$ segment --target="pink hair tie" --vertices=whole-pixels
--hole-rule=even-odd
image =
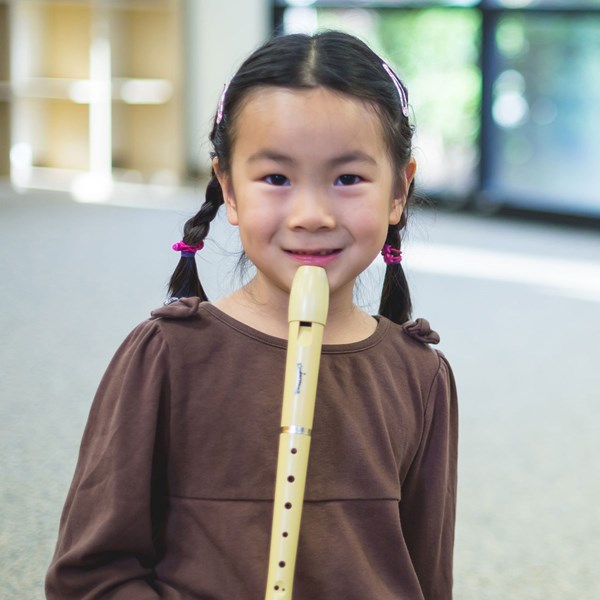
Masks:
[[[393,247],[389,244],[385,244],[382,249],[381,253],[384,259],[384,261],[387,265],[400,263],[402,260],[402,251],[399,249]]]
[[[204,242],[200,242],[200,244],[193,246],[188,245],[182,241],[172,244],[172,249],[176,251],[180,251],[182,254],[182,256],[194,256],[196,252],[204,247]]]

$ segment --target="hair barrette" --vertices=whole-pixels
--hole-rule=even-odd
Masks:
[[[224,88],[218,103],[218,106],[216,120],[216,124],[219,125],[223,119],[224,113],[224,108],[226,97],[227,92],[229,88],[230,82],[231,84],[231,79],[224,84]]]
[[[400,98],[401,108],[403,115],[408,118],[409,114],[408,100],[408,96],[406,90],[403,85],[386,62],[382,62],[382,66],[386,71],[394,84],[398,92]]]

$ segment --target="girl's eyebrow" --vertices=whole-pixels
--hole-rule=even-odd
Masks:
[[[377,160],[369,154],[360,150],[356,150],[354,151],[350,151],[337,157],[335,157],[329,161],[332,166],[336,166],[352,162],[363,162],[377,165]]]
[[[335,157],[328,161],[328,164],[333,167],[352,162],[361,162],[373,164],[377,164],[377,160],[367,153],[360,150],[351,151]],[[296,162],[292,157],[276,151],[268,150],[262,150],[250,156],[247,162],[254,162],[262,160],[269,160],[282,163],[292,164]]]
[[[279,152],[266,149],[268,150],[262,150],[252,155],[248,158],[248,162],[254,162],[262,160],[271,160],[271,161],[287,163],[291,164],[295,162],[293,158]]]

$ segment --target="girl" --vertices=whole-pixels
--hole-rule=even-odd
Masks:
[[[80,456],[61,522],[57,549],[45,582],[48,599],[151,599],[254,600],[264,597],[286,347],[288,295],[298,265],[318,265],[326,268],[331,294],[319,379],[314,429],[294,588],[294,600],[443,600],[451,598],[456,485],[457,414],[454,381],[445,357],[429,347],[439,339],[424,320],[408,323],[412,305],[401,266],[400,240],[415,174],[406,89],[386,63],[360,41],[343,33],[327,32],[312,36],[296,35],[274,38],[247,59],[222,93],[212,132],[213,172],[201,210],[186,223],[183,241],[174,247],[183,253],[170,285],[174,300],[133,331],[118,351],[100,385],[83,438]],[[257,272],[247,285],[215,303],[209,303],[197,278],[194,253],[202,247],[213,218],[223,203],[230,222],[238,227],[245,253]],[[353,304],[353,283],[381,251],[388,262],[379,316],[371,317]]]

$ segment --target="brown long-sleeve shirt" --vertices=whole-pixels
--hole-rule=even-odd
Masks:
[[[56,552],[47,575],[46,592],[49,600],[183,600],[261,600],[265,591],[286,346],[285,340],[268,336],[230,318],[210,304],[186,299],[160,309],[130,334],[116,354],[99,387],[83,438],[79,459],[63,513]],[[453,377],[445,358],[426,344],[438,340],[424,320],[400,327],[381,317],[374,335],[358,343],[323,346],[311,451],[294,587],[294,600],[446,600],[452,598],[452,566],[456,489],[457,409]]]

